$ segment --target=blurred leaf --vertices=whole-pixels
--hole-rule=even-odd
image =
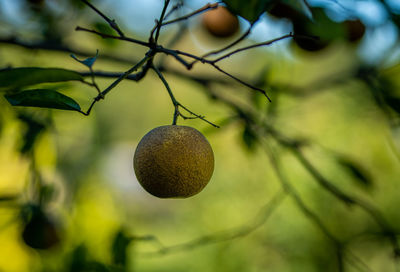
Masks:
[[[369,173],[360,165],[356,162],[349,158],[344,156],[338,156],[337,159],[338,163],[350,174],[352,175],[355,181],[364,186],[371,187],[369,186],[373,185],[372,179]]]
[[[23,143],[20,149],[21,153],[26,153],[33,149],[31,148],[33,147],[38,135],[43,131],[46,129],[46,124],[42,121],[40,121],[36,119],[31,115],[24,113],[19,113],[18,118],[26,124],[27,128],[24,134],[23,141]]]
[[[224,2],[232,12],[242,17],[247,20],[253,25],[265,11],[269,11],[275,6],[281,4],[285,5],[291,8],[300,14],[309,18],[313,17],[309,9],[303,0],[249,0],[245,1],[239,0],[224,0]]]
[[[53,199],[55,194],[55,190],[54,185],[50,184],[46,185],[42,185],[40,188],[40,203],[42,203],[42,205],[45,205],[49,203]]]
[[[127,249],[132,239],[126,235],[124,231],[122,229],[120,230],[119,230],[115,237],[112,245],[112,249],[113,263],[117,265],[121,265],[124,266],[126,265],[127,255]]]
[[[254,151],[255,149],[257,138],[257,137],[249,126],[250,125],[246,124],[243,131],[242,135],[242,139],[245,145],[249,151]]]
[[[249,0],[245,1],[241,0],[225,0],[223,1],[232,12],[242,17],[247,20],[252,24],[254,24],[259,18],[267,9],[267,8],[271,6],[275,0]]]
[[[76,101],[71,98],[60,93],[52,90],[40,89],[30,90],[24,91],[14,94],[9,95],[5,95],[5,97],[11,105],[15,106],[34,107],[49,108],[67,110],[80,111],[81,109],[79,105]]]
[[[73,54],[70,55],[72,58],[81,63],[89,68],[91,68],[94,64],[97,59],[98,55],[98,51],[99,52],[97,49],[96,54],[94,57],[92,57],[82,60],[80,60]]]
[[[83,81],[83,77],[78,73],[74,71],[62,69],[54,68],[40,68],[33,67],[29,68],[20,68],[8,69],[0,71],[0,90],[14,90],[23,87],[37,84],[42,83],[57,82],[72,81]]]
[[[323,8],[312,8],[313,21],[307,20],[295,20],[293,23],[293,30],[296,35],[293,40],[299,47],[305,50],[314,52],[319,51],[323,49],[329,45],[333,40],[343,39],[347,38],[347,32],[346,27],[342,24],[335,22],[328,17],[325,12]],[[318,39],[312,38],[313,37],[318,37]]]
[[[86,260],[87,258],[88,252],[87,248],[83,245],[79,245],[74,249],[72,253],[68,271],[73,272],[78,271],[82,271],[86,264]]]
[[[20,197],[17,195],[0,195],[0,202],[7,202],[14,201]]]
[[[275,1],[275,6],[278,5],[286,6],[289,9],[295,12],[296,14],[297,15],[292,14],[297,18],[301,17],[310,19],[313,17],[311,11],[307,5],[305,4],[304,0],[277,0],[279,1]],[[287,17],[290,18],[292,17]]]
[[[108,272],[112,270],[108,269],[106,265],[97,261],[92,260],[89,256],[89,254],[88,250],[85,245],[82,244],[75,248],[73,252],[72,253],[69,265],[67,271],[72,272]]]
[[[106,23],[102,21],[98,21],[93,24],[94,29],[102,33],[108,34],[111,35],[115,34],[112,28]],[[114,39],[104,39],[99,36],[99,41],[107,45],[113,46],[118,44],[118,40]]]
[[[400,98],[388,95],[384,95],[384,99],[386,103],[388,106],[399,114],[400,114]]]

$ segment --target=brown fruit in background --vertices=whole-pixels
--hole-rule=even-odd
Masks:
[[[60,240],[55,224],[43,213],[39,213],[33,215],[31,219],[25,226],[23,230],[22,237],[26,245],[30,246],[31,248],[38,249],[43,249],[41,250],[49,249],[59,244]]]
[[[206,138],[200,132],[193,128],[185,126],[170,125],[155,128],[146,134],[139,143],[136,149],[134,157],[134,168],[136,176],[139,182],[146,191],[155,196],[162,198],[184,198],[192,196],[200,192],[208,183],[212,175],[214,167],[214,157],[212,149]]]
[[[235,34],[239,29],[239,21],[237,17],[229,11],[226,7],[219,6],[215,9],[210,10],[205,12],[202,18],[202,23],[209,33],[214,36],[220,38],[226,38],[231,36]]]
[[[364,36],[366,29],[365,25],[359,20],[347,20],[343,22],[347,31],[347,40],[350,42],[356,42],[360,40]]]

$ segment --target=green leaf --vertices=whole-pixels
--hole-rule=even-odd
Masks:
[[[248,150],[249,151],[254,151],[256,146],[257,138],[257,136],[253,131],[248,124],[246,124],[243,131],[242,136],[243,143],[244,143]]]
[[[113,262],[114,264],[119,265],[126,266],[127,256],[127,249],[132,240],[132,239],[125,234],[124,230],[120,229],[117,233],[114,239],[111,250],[112,250]]]
[[[277,0],[249,0],[245,1],[241,0],[224,0],[223,2],[227,5],[228,9],[247,20],[252,24],[254,24],[259,18],[268,8],[272,7],[272,4]]]
[[[20,151],[22,153],[26,153],[32,150],[36,141],[36,140],[40,134],[41,133],[46,129],[47,125],[45,122],[36,118],[31,114],[26,114],[28,113],[21,112],[18,116],[19,119],[26,124],[26,130],[23,137],[23,142]]]
[[[99,51],[97,49],[96,54],[94,57],[92,57],[82,60],[80,60],[73,54],[70,55],[72,58],[81,63],[89,68],[91,68],[94,64],[97,59]]]
[[[281,4],[285,5],[289,7],[295,11],[299,14],[306,17],[310,19],[312,18],[312,14],[310,9],[309,8],[306,4],[304,0],[278,0],[279,4]]]
[[[387,105],[393,110],[399,114],[400,114],[400,98],[389,95],[384,96],[384,98]]]
[[[54,68],[43,68],[32,67],[28,68],[18,68],[8,69],[0,71],[0,90],[14,90],[19,88],[33,85],[43,83],[55,82],[74,81],[83,81],[83,77],[78,73],[74,71],[62,69]]]
[[[263,13],[270,10],[277,5],[284,5],[292,9],[301,15],[312,19],[312,14],[308,7],[303,0],[249,0],[245,1],[241,0],[225,0],[223,1],[232,12],[242,17],[247,20],[252,24],[256,22]]]
[[[39,89],[29,90],[24,91],[14,94],[9,95],[5,95],[5,97],[11,105],[15,106],[34,107],[49,108],[67,110],[80,111],[81,109],[79,105],[76,101],[71,98],[53,90]]]
[[[0,195],[0,203],[3,202],[9,202],[17,200],[19,196],[17,195]]]

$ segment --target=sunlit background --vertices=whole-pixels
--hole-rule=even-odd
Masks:
[[[132,165],[134,151],[142,136],[157,126],[171,124],[174,110],[164,86],[152,71],[140,82],[124,81],[96,105],[88,118],[76,112],[13,107],[4,99],[0,98],[0,271],[292,271],[339,271],[337,249],[332,241],[331,234],[344,244],[345,271],[398,271],[400,264],[393,254],[393,242],[371,215],[357,205],[346,204],[320,185],[289,148],[282,147],[268,134],[258,142],[248,134],[246,122],[238,117],[239,113],[220,100],[219,95],[256,111],[260,117],[288,138],[304,141],[303,153],[321,174],[341,190],[378,209],[396,238],[400,230],[399,198],[400,156],[399,28],[392,16],[400,13],[399,1],[308,0],[310,6],[327,8],[326,14],[334,23],[357,18],[366,26],[365,34],[356,44],[337,39],[319,52],[305,52],[288,39],[237,54],[221,62],[221,67],[233,74],[266,89],[273,102],[215,71],[210,65],[198,64],[190,72],[170,57],[158,57],[154,63],[164,63],[166,77],[176,97],[182,104],[222,127],[217,129],[200,120],[179,120],[179,124],[195,127],[205,135],[214,149],[215,169],[209,185],[198,195],[185,199],[159,199],[145,192],[136,179]],[[40,10],[27,0],[0,0],[0,69],[11,67],[55,67],[87,72],[86,67],[72,59],[69,52],[30,49],[5,40],[14,37],[23,43],[65,44],[74,50],[100,54],[93,70],[122,73],[143,56],[147,49],[133,44],[99,38],[88,33],[73,31],[77,25],[103,30],[109,27],[96,13],[78,1],[46,0]],[[157,0],[90,1],[116,21],[130,36],[145,40],[162,10],[163,1]],[[178,31],[186,32],[172,47],[198,55],[229,44],[247,30],[249,23],[240,17],[240,32],[228,39],[212,38],[203,27],[200,16],[185,21],[185,31],[178,24],[164,28],[160,41],[166,46]],[[55,247],[45,250],[32,249],[23,238],[25,210],[38,203],[38,190],[40,205],[55,227],[60,239]],[[294,30],[291,21],[264,14],[254,26],[250,37],[235,48],[276,38]],[[84,110],[89,107],[96,90],[83,83],[43,84],[58,88],[79,102]],[[279,156],[282,173],[317,220],[301,208],[292,195],[285,192],[269,155],[270,149]],[[29,156],[21,147],[27,144],[32,119],[47,126],[35,137]],[[190,0],[173,15],[179,17],[200,8],[210,1]],[[392,100],[379,94],[380,82],[386,82]],[[121,249],[126,249],[126,268],[115,262],[115,255],[122,256]],[[112,79],[98,77],[96,81],[103,90],[111,83]],[[204,85],[190,79],[191,75],[218,82]],[[362,76],[365,71],[377,71],[366,81]],[[110,55],[119,57],[127,62],[103,58]],[[328,234],[320,229],[319,221],[328,229]]]

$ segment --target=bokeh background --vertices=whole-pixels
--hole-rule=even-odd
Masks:
[[[399,21],[400,6],[398,1],[309,0],[310,7],[323,9],[325,21],[315,35],[326,35],[326,46],[313,52],[301,48],[289,39],[232,56],[220,64],[226,71],[266,89],[272,100],[271,104],[261,95],[216,72],[211,66],[199,64],[190,72],[170,57],[158,57],[155,62],[161,65],[176,97],[182,104],[222,127],[217,129],[200,120],[180,120],[179,124],[192,126],[204,133],[213,148],[216,162],[214,174],[209,184],[199,195],[186,199],[158,199],[145,192],[137,182],[132,166],[133,153],[142,136],[155,127],[171,123],[174,110],[164,86],[152,71],[140,82],[124,81],[96,106],[88,118],[76,112],[12,107],[4,98],[0,99],[0,271],[319,271],[399,271],[400,263],[394,252],[400,225],[400,164]],[[108,26],[97,14],[77,0],[0,0],[0,69],[21,67],[55,67],[87,72],[86,68],[70,57],[69,48],[80,58],[92,56],[99,50],[99,56],[93,68],[97,71],[122,72],[142,57],[146,50],[136,45],[97,37],[88,33],[73,31],[77,25],[110,32]],[[91,2],[116,21],[132,37],[146,39],[163,6],[163,1],[155,0],[115,1],[101,0]],[[230,43],[249,27],[248,22],[241,17],[239,34],[226,39],[212,37],[203,27],[200,16],[164,29],[160,43],[199,55]],[[254,26],[251,35],[240,46],[248,45],[279,37],[294,30],[293,18],[281,18],[265,13]],[[56,233],[55,245],[47,249],[35,249],[27,244],[23,229],[39,215],[46,217],[37,228]],[[58,89],[77,100],[86,110],[96,93],[94,89],[82,83],[43,84]],[[365,28],[360,38],[351,42],[347,34],[332,34],[347,20],[359,20]],[[362,204],[346,203],[318,183],[315,171],[344,193],[361,200]],[[207,1],[186,1],[174,16],[178,17],[203,6]],[[299,150],[315,168],[313,173],[296,154]],[[103,90],[113,79],[97,77],[96,81]],[[254,129],[254,125],[267,130],[261,137]],[[285,192],[285,180],[291,188]],[[50,50],[38,49],[43,44]]]

